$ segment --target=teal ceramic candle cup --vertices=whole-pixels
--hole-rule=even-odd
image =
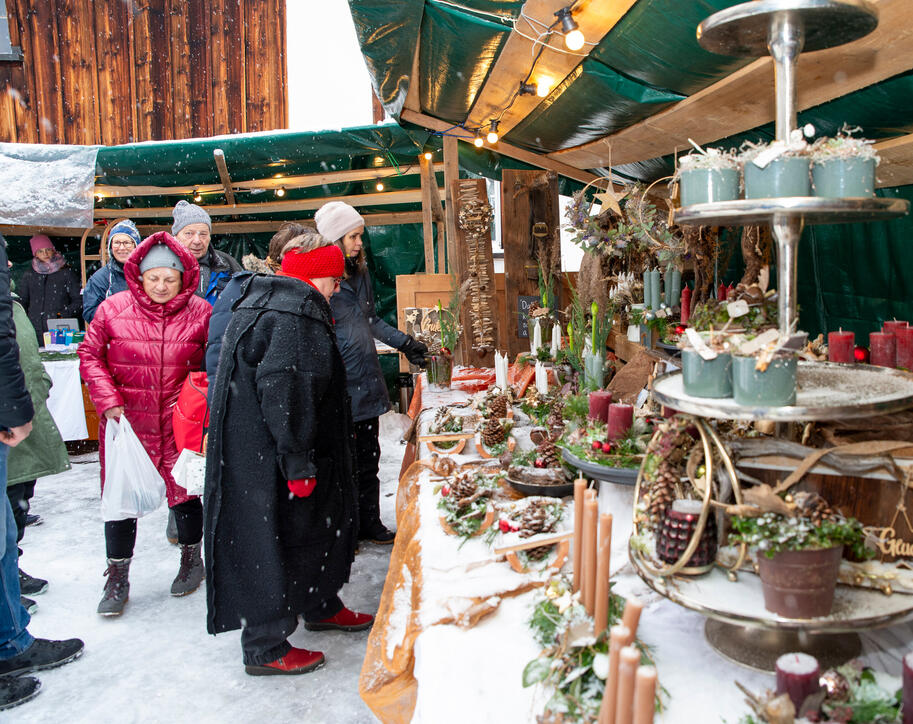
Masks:
[[[744,163],[745,199],[762,198],[798,197],[811,195],[811,186],[809,172],[810,160],[806,157],[787,157],[773,160],[763,169],[750,162]]]
[[[732,356],[728,353],[721,353],[711,360],[705,360],[693,349],[684,349],[682,353],[682,361],[683,383],[685,393],[694,397],[709,398],[727,398],[733,395],[732,377]]]
[[[693,169],[685,170],[680,173],[680,188],[681,204],[685,206],[694,204],[736,200],[739,196],[739,170],[731,168],[721,169]]]
[[[734,356],[732,362],[732,379],[733,397],[736,403],[746,406],[783,406],[796,404],[796,379],[797,359],[793,357],[781,357],[773,359],[765,371],[761,372],[755,369],[756,357],[746,357]]]
[[[812,179],[815,196],[835,198],[869,198],[874,195],[875,183],[875,158],[858,158],[833,159],[813,164],[812,169]]]

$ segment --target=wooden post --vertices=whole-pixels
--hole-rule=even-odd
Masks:
[[[435,273],[433,241],[433,227],[432,210],[431,189],[433,178],[430,173],[430,162],[420,155],[419,160],[421,172],[420,176],[421,188],[422,218],[425,264],[425,273]],[[443,266],[443,260],[441,260],[441,266]]]
[[[504,250],[504,261],[508,328],[506,334],[510,358],[515,357],[520,351],[529,350],[528,336],[520,337],[520,314],[522,297],[538,297],[538,264],[553,272],[560,283],[560,243],[557,174],[549,171],[530,171],[505,169],[502,174],[502,242]],[[560,296],[561,283],[555,285]]]
[[[446,270],[455,274],[459,277],[462,271],[459,267],[458,254],[456,253],[457,237],[456,212],[453,196],[454,190],[454,182],[459,179],[458,142],[456,137],[449,135],[443,135],[444,162],[445,216],[448,264]],[[444,272],[445,268],[442,264],[439,271]]]

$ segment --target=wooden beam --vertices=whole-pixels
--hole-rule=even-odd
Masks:
[[[422,154],[419,158],[422,171],[421,176],[422,209],[423,238],[425,262],[425,273],[434,273],[435,269],[434,258],[434,235],[431,202],[431,186],[435,184],[430,171],[430,163]]]
[[[581,168],[593,168],[634,162],[666,155],[678,149],[690,148],[688,137],[704,145],[775,120],[774,75],[772,58],[766,57],[756,61],[684,100],[626,129],[589,143],[549,154],[547,158]],[[913,68],[913,8],[908,0],[873,0],[879,11],[879,25],[872,33],[850,44],[800,55],[796,70],[797,108],[803,110],[845,95]]]
[[[256,189],[303,188],[342,183],[389,178],[396,175],[405,176],[420,174],[420,168],[417,164],[397,167],[388,166],[347,170],[308,175],[282,176],[244,181],[231,182],[231,188],[236,194]],[[210,184],[162,187],[158,186],[119,186],[99,184],[95,186],[94,193],[107,198],[118,198],[136,196],[149,196],[188,195],[196,191],[202,194],[225,192],[222,184]],[[443,171],[443,163],[434,164],[435,172]]]
[[[236,201],[232,187],[232,182],[228,171],[223,149],[214,149],[213,154],[218,173],[223,187],[226,200],[230,205],[235,205]]]
[[[269,202],[256,204],[216,205],[201,205],[211,216],[280,213],[314,210],[331,201],[343,201],[353,206],[383,206],[387,205],[421,203],[421,189],[405,190],[379,193]],[[171,217],[173,207],[158,207],[154,208],[95,208],[94,218],[109,218],[114,215],[121,214],[126,215],[133,219],[142,218],[160,218]]]
[[[530,74],[532,61],[539,49],[535,40],[542,32],[542,28],[529,22],[528,17],[539,21],[548,26],[555,22],[555,12],[571,4],[565,0],[527,0],[511,34],[476,99],[464,125],[470,128],[482,127],[495,117],[500,119],[499,129],[502,135],[506,134],[538,106],[544,100],[536,95],[518,95],[520,82],[529,75],[529,83],[535,84],[540,77],[549,77],[551,87],[555,87],[571,73],[627,12],[637,0],[615,0],[611,3],[589,0],[576,3],[573,16],[589,45],[582,51],[575,53],[567,51],[560,28],[556,28]]]
[[[407,94],[404,104],[404,108],[414,112],[421,112],[419,95],[420,83],[420,76],[419,65],[421,44],[420,33],[417,39],[412,61],[411,72]]]
[[[876,187],[892,187],[913,184],[913,133],[903,136],[880,142],[874,145],[882,160],[876,170]]]
[[[563,176],[585,183],[601,180],[601,178],[579,168],[560,161],[499,141],[495,146],[493,150],[500,154],[523,162],[541,169],[551,170]],[[433,117],[403,109],[401,119],[434,131],[446,133],[463,132],[451,124]],[[467,136],[458,138],[467,143],[472,143],[467,131]],[[451,135],[444,135],[445,149],[448,138],[453,138],[455,144],[457,139]],[[445,188],[448,181],[445,175]]]
[[[454,193],[455,186],[459,179],[458,145],[457,138],[451,135],[444,135],[443,140],[444,164],[446,245],[447,249],[447,271],[458,278],[461,273],[460,258],[456,246],[458,242],[455,213],[456,207]],[[439,272],[445,271],[445,266],[441,262]]]

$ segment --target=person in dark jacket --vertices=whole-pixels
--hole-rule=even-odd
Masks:
[[[142,241],[139,231],[131,220],[126,219],[112,226],[107,240],[108,260],[106,264],[89,278],[83,291],[83,318],[87,324],[91,322],[99,304],[105,299],[118,292],[127,290],[127,284],[124,276],[123,265],[132,252]]]
[[[102,302],[79,350],[81,374],[100,417],[99,430],[102,487],[105,479],[105,430],[108,420],[118,420],[124,414],[165,483],[169,507],[175,512],[181,551],[179,571],[171,586],[172,596],[184,596],[198,589],[203,577],[201,550],[203,512],[200,497],[191,495],[175,482],[171,472],[178,457],[172,423],[173,407],[189,372],[202,368],[211,306],[195,295],[199,272],[193,256],[166,232],[157,232],[143,241],[123,265],[129,289]],[[105,616],[121,615],[128,598],[129,586],[128,576],[136,539],[137,522],[134,517],[104,522],[108,564],[106,585],[97,612]]]
[[[21,604],[18,571],[18,553],[16,541],[16,526],[9,501],[5,496],[0,504],[0,595],[4,603],[0,607],[0,711],[31,701],[39,693],[41,685],[37,678],[20,675],[62,665],[80,657],[85,644],[79,639],[56,641],[33,638],[27,629],[30,619],[28,612]],[[0,235],[0,484],[5,486],[7,475],[7,456],[10,448],[18,446],[31,432],[34,409],[24,381],[13,325],[9,269],[5,239]]]
[[[173,209],[172,236],[194,256],[198,263],[200,271],[199,285],[195,294],[205,299],[212,305],[227,285],[232,275],[242,270],[240,264],[227,253],[216,250],[211,244],[211,220],[207,212],[199,206],[181,199]]]
[[[34,328],[40,345],[43,345],[43,333],[48,331],[47,323],[48,319],[63,318],[79,318],[82,310],[82,301],[79,277],[67,266],[64,258],[46,235],[36,235],[29,240],[33,255],[30,268],[24,272],[19,282],[17,290],[22,303]]]
[[[390,326],[376,314],[373,289],[364,258],[363,247],[364,220],[356,210],[343,202],[330,202],[321,207],[315,216],[317,228],[321,235],[337,244],[345,255],[345,278],[338,293],[330,301],[336,324],[337,341],[345,364],[352,409],[356,447],[357,480],[359,493],[359,538],[381,544],[392,544],[395,535],[382,522],[380,516],[378,471],[380,458],[379,431],[379,416],[392,409],[374,342],[375,338],[404,353],[411,363],[424,367],[427,347],[410,336]]]
[[[345,370],[336,343],[328,300],[344,271],[340,249],[313,233],[310,244],[287,253],[277,276],[252,275],[226,329],[213,391],[205,484],[205,545],[209,632],[215,634],[240,628],[245,669],[250,675],[301,674],[323,665],[323,653],[292,647],[287,638],[297,629],[297,616],[302,614],[307,630],[364,630],[373,624],[373,616],[349,611],[337,595],[348,578],[356,544],[356,494],[351,468],[349,410],[345,387]]]

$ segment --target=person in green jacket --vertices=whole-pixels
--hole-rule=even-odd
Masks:
[[[52,380],[45,370],[40,358],[37,340],[31,323],[24,308],[13,294],[13,317],[20,356],[20,363],[35,412],[32,431],[29,437],[9,452],[8,465],[7,493],[17,526],[17,542],[22,540],[29,508],[29,500],[33,495],[37,478],[56,474],[71,468],[64,442],[47,406]],[[19,567],[20,593],[25,596],[43,593],[48,585],[46,580],[30,576]]]

